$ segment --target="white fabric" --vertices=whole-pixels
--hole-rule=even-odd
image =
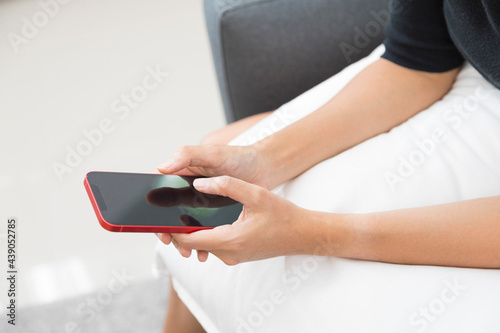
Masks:
[[[183,259],[174,248],[160,243],[157,248],[158,266],[171,274],[178,293],[208,332],[433,332],[500,332],[500,270],[493,270],[401,265],[312,256],[297,256],[281,257],[229,267],[211,255],[207,263],[198,263],[195,257]],[[358,213],[428,205],[500,194],[500,93],[467,64],[460,73],[451,91],[440,101],[389,132],[382,134],[314,167],[297,178],[286,183],[275,191],[301,206],[320,211]],[[236,139],[232,144],[248,144],[314,111],[332,97],[358,72],[379,57],[383,50],[381,46],[371,55],[288,103]]]

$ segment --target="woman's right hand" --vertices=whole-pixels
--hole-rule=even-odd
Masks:
[[[263,155],[254,145],[248,146],[206,145],[199,145],[197,146],[184,146],[179,149],[166,161],[159,166],[157,170],[164,174],[195,175],[211,177],[227,175],[236,178],[261,186],[268,189],[276,185],[272,182],[267,173],[268,167]]]

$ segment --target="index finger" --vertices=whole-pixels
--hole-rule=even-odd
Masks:
[[[169,174],[176,173],[189,167],[217,168],[220,163],[220,151],[219,147],[207,145],[205,146],[183,146],[166,161],[157,167],[159,171],[165,174]]]

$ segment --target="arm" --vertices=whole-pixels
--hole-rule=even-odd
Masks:
[[[314,165],[347,149],[371,137],[384,132],[401,123],[439,99],[449,90],[459,70],[455,69],[444,73],[433,74],[404,68],[384,59],[380,59],[357,75],[342,91],[320,109],[310,115],[249,147],[209,146],[184,146],[158,168],[160,172],[210,176],[229,175],[268,188],[273,188],[279,184],[298,175]],[[201,247],[189,247],[198,249],[199,260],[206,260],[207,252]],[[161,240],[168,244],[173,239],[169,234],[159,235]],[[364,98],[359,98],[361,92]]]
[[[500,268],[500,196],[497,196],[446,204],[424,207],[356,215],[348,215],[311,212],[310,217],[314,219],[315,228],[310,240],[317,239],[308,243],[309,248],[304,252],[322,255],[332,255],[344,257],[402,264],[417,264],[490,268]],[[318,246],[318,244],[328,244],[332,246]]]
[[[245,131],[272,113],[272,111],[257,114],[241,119],[211,133],[204,137],[200,143],[201,145],[205,145],[228,144],[232,140]]]
[[[318,110],[272,135],[250,146],[231,146],[221,145],[183,146],[168,160],[157,169],[164,174],[176,173],[188,175],[201,175],[208,176],[229,175],[270,189],[302,173],[314,165],[372,137],[387,131],[439,100],[450,88],[458,72],[458,68],[442,73],[430,73],[409,69],[395,64],[385,59],[379,59],[359,73],[349,84],[327,103]]]
[[[409,69],[395,64],[385,59],[380,59],[361,72],[341,91],[320,109],[269,137],[257,142],[256,147],[264,157],[268,169],[268,182],[272,188],[300,174],[316,164],[381,133],[385,132],[407,120],[420,111],[430,106],[448,92],[459,70],[457,69],[442,73],[430,73]],[[291,138],[294,144],[290,146]]]
[[[197,179],[194,184],[198,190],[208,193],[228,196],[244,204],[244,210],[236,222],[209,230],[204,230],[189,234],[172,234],[174,243],[183,256],[189,256],[194,248],[198,251],[200,261],[206,260],[209,251],[228,264],[232,264],[284,255],[310,255],[333,256],[402,264],[415,264],[491,268],[500,268],[500,196],[425,207],[364,214],[337,214],[312,211],[301,208],[271,192],[260,187],[237,179],[225,176],[208,179]],[[170,243],[170,236],[163,235],[162,241]]]

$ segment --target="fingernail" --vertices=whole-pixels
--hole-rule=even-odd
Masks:
[[[208,188],[210,181],[209,179],[205,178],[198,178],[194,180],[193,185],[198,189],[204,189]]]
[[[167,169],[167,170],[171,168],[176,164],[177,160],[173,159],[170,159],[161,164],[156,168],[161,169]]]
[[[156,235],[161,241],[162,239],[162,233],[156,233]]]

